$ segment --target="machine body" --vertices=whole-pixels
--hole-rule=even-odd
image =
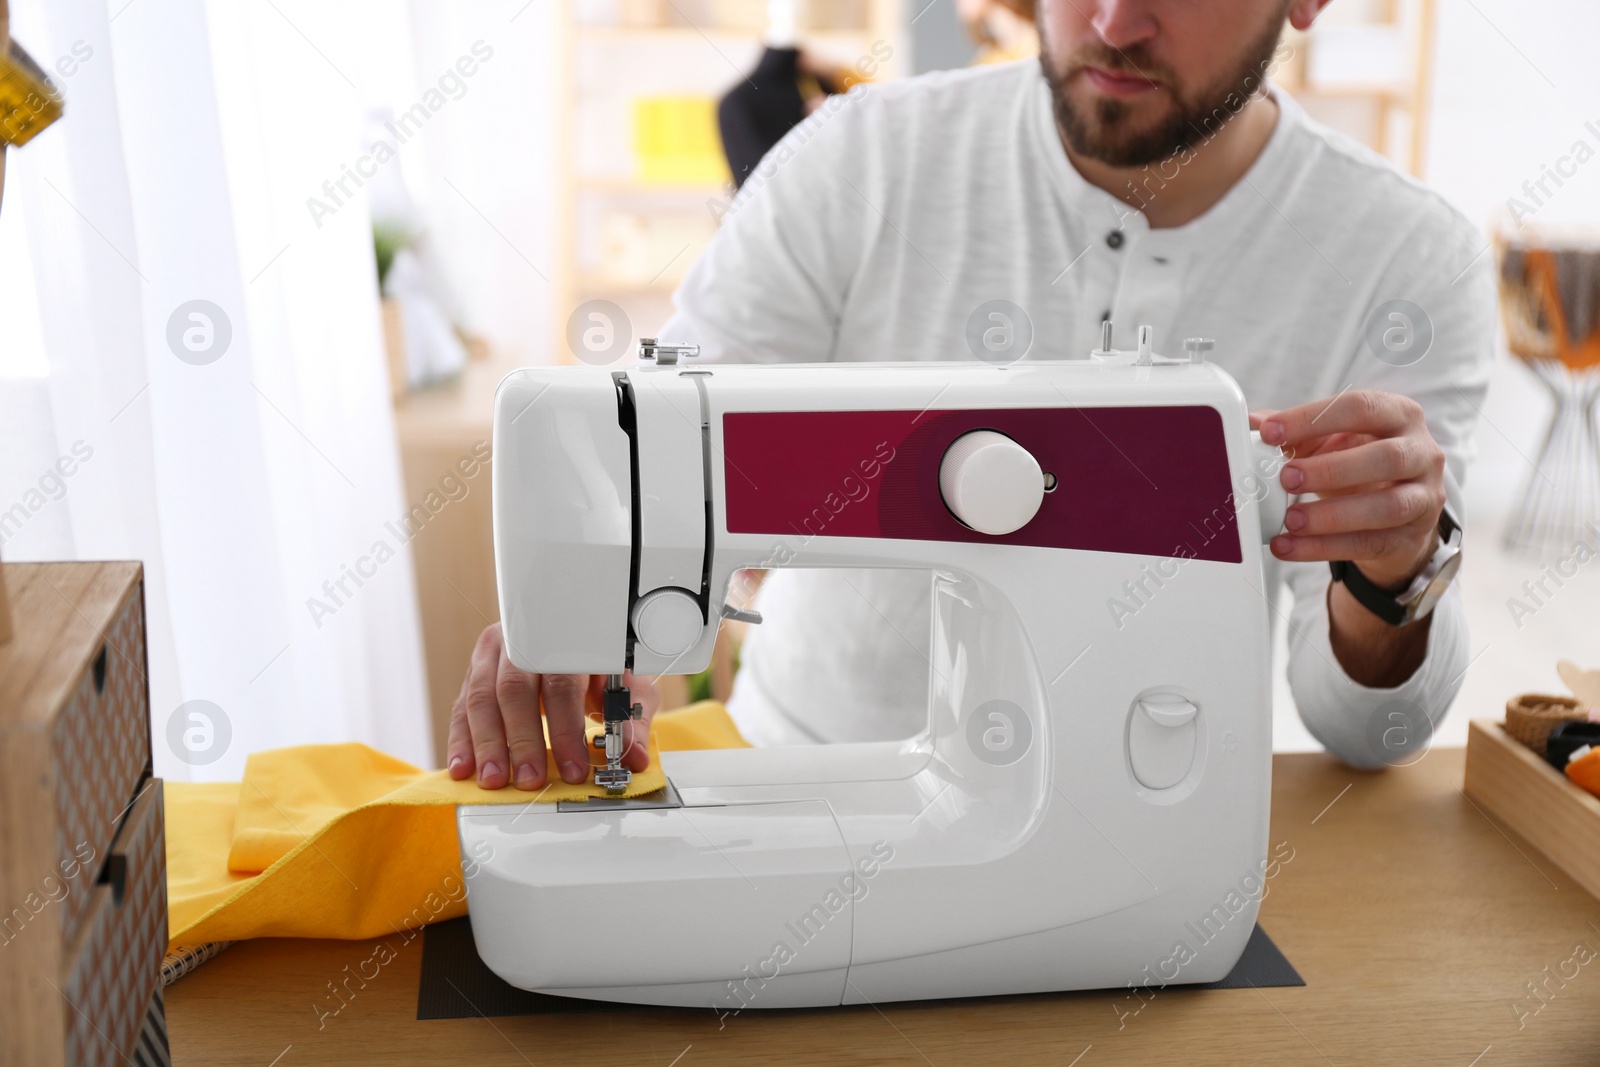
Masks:
[[[707,666],[736,572],[749,567],[901,567],[927,571],[932,605],[927,729],[906,741],[662,754],[668,789],[633,799],[458,809],[474,933],[484,962],[514,986],[570,996],[736,1010],[1211,981],[1229,973],[1250,935],[1266,877],[1271,735],[1269,621],[1261,547],[1283,520],[1276,454],[1252,437],[1240,389],[1194,345],[1187,360],[1109,350],[1109,341],[1085,360],[1010,364],[949,363],[526,369],[507,376],[496,398],[493,482],[498,583],[508,656],[528,671],[620,675],[692,674]]]

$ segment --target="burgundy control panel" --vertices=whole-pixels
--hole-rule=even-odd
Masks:
[[[1162,406],[919,411],[728,412],[723,417],[726,526],[729,533],[981,542],[1241,562],[1242,555],[1221,415],[1206,406]],[[1056,482],[1033,519],[1010,535],[989,536],[963,525],[945,506],[939,486],[940,465],[951,442],[978,428],[998,431],[1025,447]]]

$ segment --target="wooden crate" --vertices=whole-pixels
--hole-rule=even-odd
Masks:
[[[1600,898],[1600,800],[1571,782],[1545,760],[1507,734],[1499,723],[1480,719],[1470,723],[1465,769],[1464,792],[1506,825],[1515,830],[1588,891]]]

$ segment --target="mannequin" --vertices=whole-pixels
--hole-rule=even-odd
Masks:
[[[724,96],[718,105],[718,123],[724,150],[736,187],[741,186],[763,157],[787,133],[820,105],[827,96],[844,90],[842,77],[798,48],[798,29],[801,13],[801,0],[768,0],[768,28],[764,37],[764,51],[754,70]]]

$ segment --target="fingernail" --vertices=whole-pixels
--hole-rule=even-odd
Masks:
[[[1278,444],[1282,441],[1284,434],[1284,428],[1281,422],[1270,420],[1262,424],[1260,431],[1262,439],[1269,444]]]
[[[581,783],[587,776],[586,769],[575,762],[567,761],[561,763],[561,772],[564,781],[573,784]]]
[[[1293,491],[1298,490],[1303,483],[1304,479],[1303,472],[1298,467],[1290,466],[1283,469],[1281,481],[1286,490]]]
[[[1297,509],[1291,509],[1286,513],[1285,522],[1286,528],[1291,531],[1299,531],[1305,524],[1306,518],[1303,512]]]
[[[464,758],[458,755],[453,757],[449,760],[448,768],[453,778],[456,772],[465,762]]]
[[[479,772],[479,780],[481,786],[486,783],[492,778],[498,776],[500,769],[497,763],[493,762],[487,762],[481,765]]]
[[[1273,539],[1271,543],[1271,547],[1274,554],[1284,558],[1292,553],[1294,542],[1292,538],[1284,536],[1278,536]]]

